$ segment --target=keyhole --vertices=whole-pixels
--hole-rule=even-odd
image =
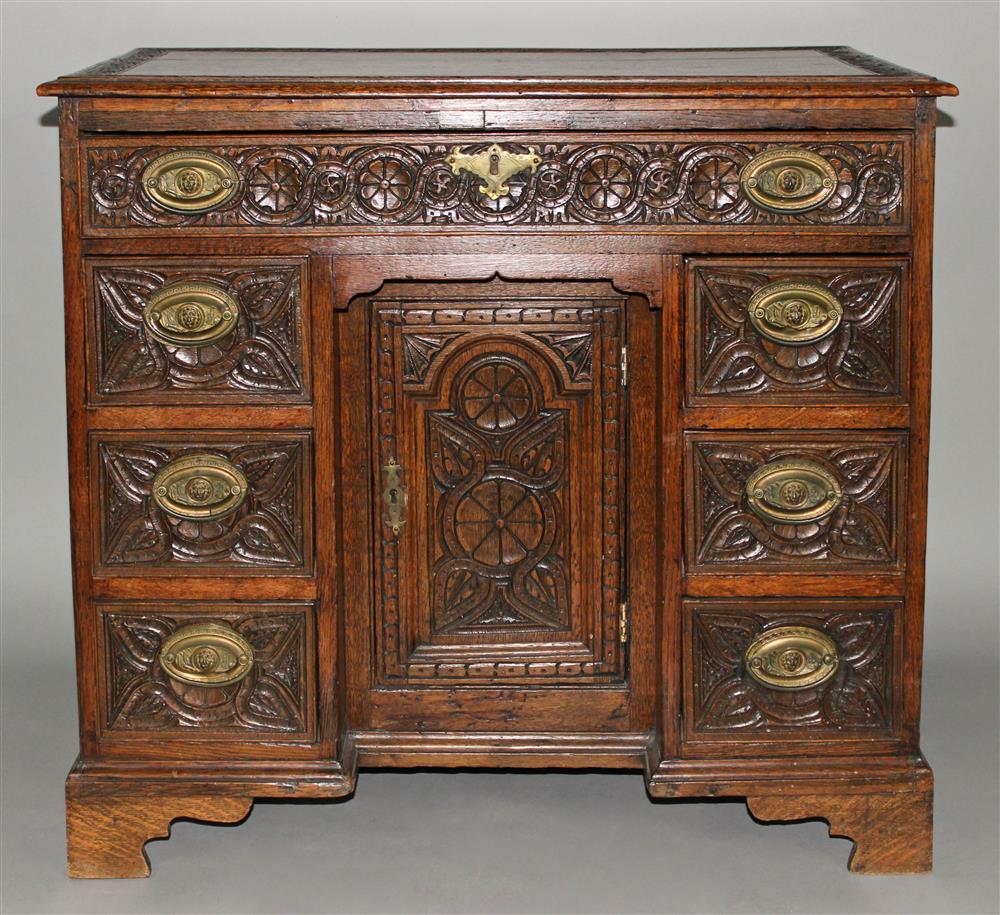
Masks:
[[[490,175],[498,175],[499,171],[499,163],[500,159],[499,154],[495,153],[490,154]]]
[[[398,489],[390,489],[389,493],[391,505],[395,506],[397,502],[398,493]]]

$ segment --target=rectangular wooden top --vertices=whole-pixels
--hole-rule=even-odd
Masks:
[[[272,97],[314,97],[352,95],[491,96],[557,95],[630,95],[691,97],[704,96],[826,97],[955,95],[955,86],[845,47],[773,48],[614,50],[473,50],[193,49],[142,48],[38,87],[39,95],[192,97],[199,96]]]

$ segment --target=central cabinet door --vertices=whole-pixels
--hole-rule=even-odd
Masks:
[[[388,283],[368,301],[372,323],[374,504],[376,678],[383,687],[460,682],[550,684],[620,681],[624,678],[623,527],[626,403],[623,373],[625,298],[608,283],[529,283],[498,280],[475,283]]]

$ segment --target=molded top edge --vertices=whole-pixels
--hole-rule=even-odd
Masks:
[[[491,96],[574,95],[583,96],[786,97],[956,96],[956,86],[842,46],[766,48],[589,50],[553,49],[418,49],[406,50],[141,48],[37,87],[42,96],[253,97],[314,97],[350,95]]]

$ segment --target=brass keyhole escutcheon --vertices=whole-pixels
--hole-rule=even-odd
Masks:
[[[524,171],[535,172],[543,160],[534,146],[528,146],[528,153],[515,153],[507,150],[496,143],[484,151],[472,154],[465,153],[460,146],[455,146],[446,161],[454,174],[458,175],[463,171],[474,174],[485,182],[478,187],[478,191],[492,200],[496,200],[511,193],[507,183],[510,178]]]
[[[406,498],[406,494],[401,482],[401,467],[394,458],[390,458],[387,464],[383,465],[382,469],[385,476],[385,487],[383,491],[383,500],[385,504],[384,520],[391,529],[394,535],[398,535],[405,521],[404,515]]]

